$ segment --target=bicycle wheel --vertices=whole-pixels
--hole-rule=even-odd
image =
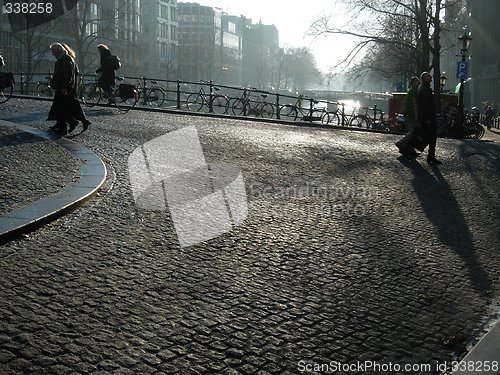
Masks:
[[[47,83],[43,82],[42,83],[38,83],[36,87],[36,93],[38,97],[52,97],[53,95],[53,93],[51,89]]]
[[[165,94],[162,89],[158,88],[152,88],[147,97],[147,104],[152,107],[160,107],[163,103],[165,100]]]
[[[336,126],[340,126],[341,124],[340,118],[338,113],[336,112],[329,112],[328,115],[328,120],[327,124],[330,125]]]
[[[265,102],[263,102],[261,107],[260,110],[260,116],[263,118],[273,118],[274,114],[274,108],[273,104]]]
[[[484,136],[485,130],[485,129],[482,125],[478,124],[477,125],[478,130],[476,134],[476,139],[480,139]]]
[[[319,109],[313,109],[312,114],[312,121],[315,122],[319,122],[324,123],[323,119],[326,114],[327,116],[327,112],[325,110]]]
[[[131,108],[135,106],[138,101],[139,97],[139,93],[135,87],[131,86],[132,90],[128,89],[126,90],[120,90],[120,86],[115,90],[113,94],[114,103],[119,110],[124,112],[128,112]]]
[[[248,115],[248,112],[245,112],[245,108],[245,104],[243,100],[239,98],[235,99],[234,99],[231,106],[232,113],[237,116],[244,116],[245,114]]]
[[[212,99],[212,109],[213,113],[220,114],[226,114],[228,110],[229,106],[229,101],[226,96],[220,95],[214,95]]]
[[[322,124],[329,124],[330,120],[332,114],[328,112],[325,112],[322,117],[321,120]]]
[[[370,128],[370,124],[371,122],[367,116],[361,115],[355,115],[351,120],[349,124],[351,126],[368,129]]]
[[[297,119],[298,115],[298,111],[296,107],[292,105],[285,105],[280,108],[280,119],[288,121],[294,121]]]
[[[11,84],[6,87],[0,87],[0,103],[4,103],[10,99],[12,95],[13,91],[13,85]]]
[[[82,88],[81,94],[81,98],[84,104],[89,107],[92,107],[99,103],[102,97],[102,92],[101,88],[98,87],[96,83],[86,83]]]
[[[204,105],[204,100],[202,96],[198,93],[192,93],[187,97],[186,101],[186,105],[189,111],[195,111],[200,112]]]

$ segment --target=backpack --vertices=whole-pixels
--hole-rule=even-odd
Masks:
[[[120,69],[121,66],[121,62],[119,58],[115,55],[111,55],[109,58],[110,64],[114,71]]]

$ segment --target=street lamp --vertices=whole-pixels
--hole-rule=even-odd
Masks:
[[[465,33],[460,37],[457,39],[461,41],[461,49],[462,57],[463,57],[462,61],[465,61],[465,56],[466,58],[467,54],[472,38],[466,33]]]
[[[464,105],[463,101],[464,91],[464,83],[467,78],[468,72],[468,68],[465,62],[468,56],[468,52],[469,48],[472,39],[466,32],[460,37],[458,39],[461,43],[461,47],[460,52],[461,62],[458,63],[457,75],[460,79],[459,100],[458,108],[459,110],[459,120],[458,137],[461,138],[464,136]]]
[[[443,73],[440,77],[440,88],[441,92],[442,92],[447,80],[447,78]]]

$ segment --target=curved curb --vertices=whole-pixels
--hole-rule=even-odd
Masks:
[[[485,374],[496,375],[500,374],[499,363],[500,331],[500,319],[494,325],[467,354],[464,358],[457,362],[457,371],[452,372],[452,375],[462,375]],[[493,364],[496,363],[496,369],[493,369]],[[474,369],[478,369],[475,372]]]
[[[54,194],[43,198],[0,216],[0,245],[10,241],[23,234],[29,233],[75,209],[95,195],[107,178],[107,170],[102,160],[92,151],[68,139],[53,135],[44,131],[20,124],[14,124],[3,121],[4,125],[14,127],[44,139],[52,141],[63,147],[75,158],[81,160],[78,179]]]

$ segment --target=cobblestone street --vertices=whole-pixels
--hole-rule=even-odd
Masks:
[[[112,109],[98,108],[87,112],[93,123],[88,131],[72,139],[97,153],[105,162],[111,177],[100,194],[79,209],[21,239],[4,244],[0,250],[0,374],[163,374],[278,374],[321,373],[315,365],[367,361],[398,364],[440,364],[464,354],[466,346],[497,307],[500,281],[499,224],[500,147],[498,143],[438,139],[437,156],[444,164],[438,167],[427,166],[424,153],[415,162],[398,158],[395,135],[137,111],[124,114]],[[133,151],[148,141],[188,126],[196,127],[207,163],[227,163],[240,168],[247,193],[248,214],[243,223],[227,233],[196,245],[181,248],[169,210],[146,211],[136,207],[130,184],[128,159]],[[13,100],[0,110],[0,119],[45,129],[51,124],[44,122],[50,103]],[[367,371],[362,373],[438,373],[412,370],[391,372]]]

